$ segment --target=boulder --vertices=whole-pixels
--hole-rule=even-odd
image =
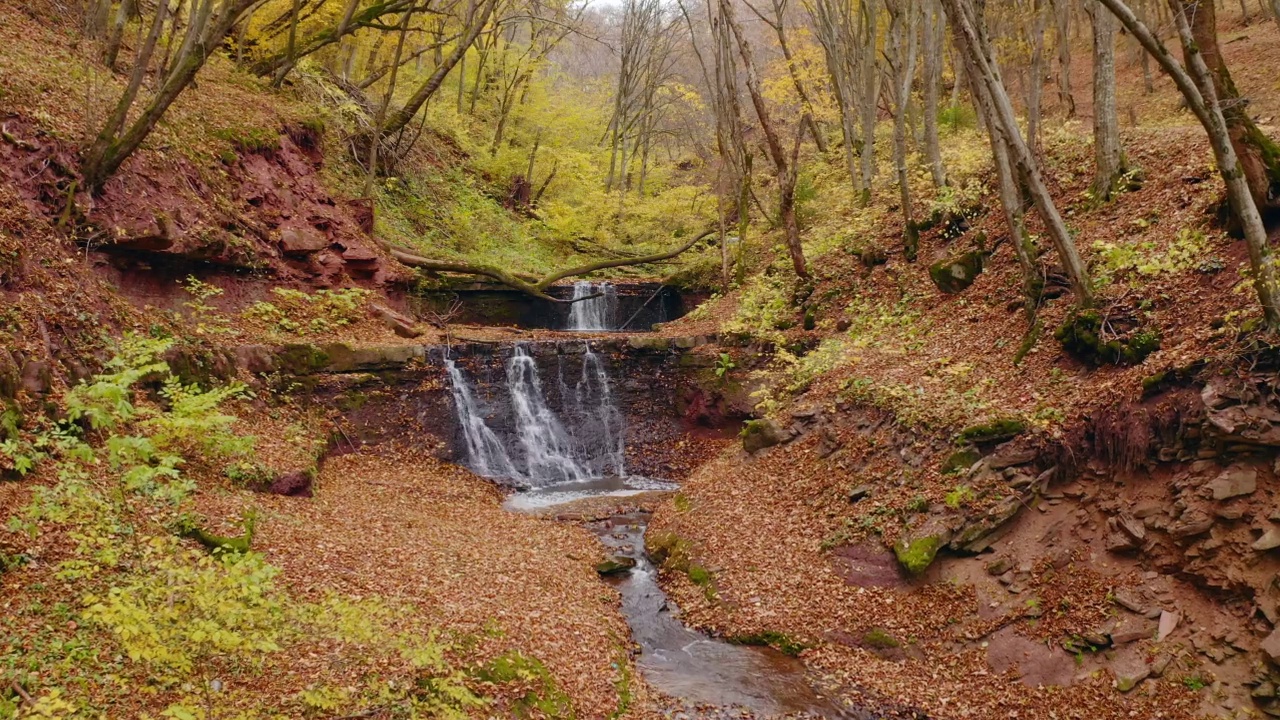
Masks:
[[[856,503],[871,495],[873,489],[868,485],[861,485],[849,491],[849,503]]]
[[[355,347],[341,343],[329,343],[318,348],[328,357],[321,371],[337,373],[360,372],[401,369],[413,360],[425,358],[425,349],[420,346],[403,345]]]
[[[762,449],[777,445],[790,439],[790,435],[775,422],[769,419],[749,420],[744,426],[741,432],[743,448],[749,453],[754,453]]]
[[[304,255],[319,251],[329,246],[330,240],[321,232],[309,227],[299,228],[291,227],[281,230],[280,244],[282,252],[288,255]]]
[[[0,347],[0,398],[14,398],[20,385],[21,374],[19,364],[7,349]]]
[[[1238,465],[1234,465],[1224,470],[1213,480],[1205,486],[1211,491],[1214,500],[1223,500],[1254,493],[1257,488],[1257,469]]]
[[[21,372],[19,388],[31,395],[44,395],[52,389],[52,372],[49,362],[33,360],[25,363]]]
[[[389,308],[374,303],[370,308],[370,313],[382,321],[384,325],[393,331],[397,336],[405,338],[418,338],[424,333],[417,328],[414,320]]]
[[[643,352],[666,352],[670,346],[670,342],[667,338],[642,335],[634,335],[628,338],[627,344],[631,349]]]
[[[1272,527],[1268,529],[1261,537],[1252,544],[1252,549],[1259,551],[1267,551],[1280,547],[1280,529]]]
[[[953,532],[938,518],[932,518],[920,527],[906,531],[895,544],[894,551],[899,562],[911,575],[920,575],[931,565],[939,550],[949,542]]]
[[[935,286],[941,291],[948,294],[955,294],[961,292],[971,286],[983,269],[983,265],[986,254],[978,249],[945,258],[931,265],[929,269],[929,275]]]
[[[1169,525],[1168,532],[1170,536],[1180,539],[1193,537],[1209,531],[1214,523],[1214,519],[1203,512],[1197,511],[1186,512],[1177,522]]]
[[[1259,648],[1272,663],[1280,664],[1280,630],[1274,631],[1260,643]]]
[[[596,564],[595,568],[598,574],[605,576],[615,575],[630,571],[636,566],[637,561],[633,558],[622,555],[611,555],[601,562]]]
[[[1163,642],[1177,627],[1181,619],[1180,613],[1164,610],[1159,617],[1157,632],[1155,638],[1157,642]]]

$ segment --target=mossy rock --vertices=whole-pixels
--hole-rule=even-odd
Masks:
[[[1026,427],[1024,422],[1016,418],[998,418],[985,423],[974,425],[965,428],[958,434],[958,441],[965,443],[988,443],[1009,440],[1025,431]]]
[[[929,269],[929,274],[935,286],[941,291],[948,294],[957,294],[971,286],[983,269],[985,254],[982,250],[974,250],[944,259],[931,265]]]
[[[1142,362],[1146,357],[1160,348],[1160,338],[1154,330],[1140,329],[1129,332],[1126,336],[1103,340],[1103,319],[1096,310],[1085,310],[1072,313],[1055,333],[1055,337],[1068,352],[1085,362],[1097,365],[1135,365]]]
[[[971,467],[981,459],[983,455],[971,448],[964,448],[952,453],[946,458],[941,465],[940,472],[945,475],[956,473],[966,470]]]
[[[312,344],[286,344],[276,355],[274,366],[280,372],[290,375],[306,375],[322,370],[329,363],[329,356],[325,351]]]
[[[728,641],[733,644],[750,646],[771,647],[793,658],[812,646],[797,640],[784,633],[770,630],[743,634],[727,637]]]
[[[897,559],[904,569],[913,575],[920,575],[931,565],[940,549],[945,546],[950,539],[950,533],[940,530],[936,530],[913,535],[909,534],[905,535],[895,543],[894,549]]]
[[[788,438],[785,432],[775,421],[767,419],[748,420],[744,425],[740,433],[744,450],[751,453],[782,443]]]
[[[602,576],[608,576],[621,574],[629,571],[637,565],[636,560],[632,558],[620,555],[613,555],[596,564],[595,568],[598,574]]]

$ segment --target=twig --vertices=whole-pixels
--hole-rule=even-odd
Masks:
[[[34,698],[15,680],[10,680],[10,687],[21,699],[24,704],[31,705],[35,704]]]
[[[665,289],[665,285],[660,285],[658,289],[650,296],[648,300],[637,309],[628,320],[621,325],[618,329],[621,330],[625,330],[628,325]]]

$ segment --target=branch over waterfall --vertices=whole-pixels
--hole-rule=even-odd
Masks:
[[[490,265],[431,259],[391,246],[386,248],[396,260],[407,266],[430,272],[443,272],[486,277],[540,299],[567,304],[594,298],[597,294],[571,300],[558,299],[548,294],[547,290],[559,281],[605,269],[659,262],[671,259],[693,248],[697,243],[714,234],[715,230],[707,230],[696,236],[683,245],[671,250],[638,257],[603,260],[554,272],[542,278],[525,274],[515,273]]]

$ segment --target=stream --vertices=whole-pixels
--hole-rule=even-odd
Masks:
[[[504,506],[513,511],[530,512],[594,496],[626,496],[648,491],[674,491],[679,485],[665,480],[628,475],[625,466],[625,428],[605,362],[587,344],[578,369],[561,364],[556,377],[545,377],[524,346],[513,345],[500,371],[491,372],[483,388],[450,358],[446,362],[468,466],[475,472],[514,489]],[[842,709],[816,691],[807,680],[803,662],[770,648],[729,644],[686,627],[657,582],[657,572],[644,551],[645,513],[628,513],[588,525],[611,554],[632,558],[636,564],[632,570],[606,578],[622,596],[622,611],[640,651],[638,664],[649,685],[682,707],[673,717],[795,717],[854,718],[863,716]],[[593,312],[583,325],[604,320]]]

